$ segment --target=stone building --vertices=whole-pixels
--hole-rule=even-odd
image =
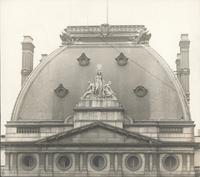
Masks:
[[[68,26],[60,36],[63,44],[49,55],[43,55],[40,63],[33,71],[33,60],[34,50],[33,39],[29,36],[25,36],[22,45],[22,64],[21,77],[22,87],[13,110],[12,117],[6,126],[6,135],[4,144],[6,163],[3,176],[66,176],[70,177],[91,176],[156,177],[195,177],[195,154],[200,145],[194,140],[194,123],[191,119],[189,109],[189,48],[190,42],[187,34],[182,34],[180,42],[180,52],[177,56],[176,64],[177,68],[177,75],[174,74],[165,61],[149,44],[151,36],[144,25],[112,25],[104,24],[100,26]]]

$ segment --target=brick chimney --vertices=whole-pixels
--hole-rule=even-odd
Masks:
[[[25,85],[24,84],[24,83],[31,72],[32,72],[33,68],[33,61],[34,47],[35,47],[32,42],[33,42],[33,40],[31,36],[24,36],[24,39],[22,43],[22,61],[21,78],[21,86]]]
[[[178,80],[180,81],[180,53],[177,53],[176,66],[176,72]]]
[[[188,37],[188,34],[181,34],[181,39],[179,43],[180,49],[180,83],[181,83],[187,99],[189,104],[190,97],[189,84],[190,67],[189,69],[189,51],[190,41]]]

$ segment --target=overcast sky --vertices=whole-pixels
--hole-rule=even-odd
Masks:
[[[17,96],[20,90],[21,48],[21,43],[23,39],[23,35],[31,35],[34,39],[35,50],[34,57],[34,67],[38,64],[42,53],[50,53],[60,45],[60,40],[59,35],[64,28],[69,25],[99,25],[106,22],[106,0],[1,0],[1,50],[1,81],[2,131],[4,134],[5,130],[4,123],[10,120],[13,107]],[[191,87],[191,103],[190,105],[192,118],[195,122],[198,128],[200,128],[200,110],[199,106],[200,98],[200,0],[108,0],[109,13],[108,14],[109,24],[114,25],[145,25],[152,34],[150,44],[168,63],[173,70],[175,70],[175,63],[176,55],[179,50],[178,42],[179,42],[181,33],[188,33],[191,41],[190,53]]]

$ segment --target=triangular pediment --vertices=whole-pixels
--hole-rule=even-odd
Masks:
[[[150,145],[155,144],[161,143],[160,142],[156,140],[149,137],[144,136],[137,133],[130,132],[121,128],[116,127],[100,122],[95,122],[84,126],[60,133],[57,134],[52,136],[47,137],[36,142],[38,144],[55,144],[59,145],[64,144],[145,144],[143,145],[152,144]]]

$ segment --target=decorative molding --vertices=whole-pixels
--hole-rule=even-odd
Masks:
[[[117,61],[118,65],[123,66],[125,66],[127,64],[128,60],[128,58],[121,52],[117,58],[114,59]]]
[[[40,133],[40,127],[17,127],[17,133],[26,134],[35,133],[33,134]]]
[[[100,27],[102,36],[104,37],[108,36],[110,32],[110,28],[109,24],[102,24]]]
[[[148,91],[145,87],[141,86],[138,86],[133,90],[136,95],[136,96],[141,97],[145,97],[143,96],[147,95]]]
[[[116,38],[117,40],[121,39],[124,41],[130,41],[136,44],[148,44],[149,41],[151,37],[151,34],[149,33],[144,25],[116,25],[102,24],[98,26],[69,26],[66,28],[64,30],[61,34],[60,37],[62,41],[62,45],[66,45],[75,44],[77,41],[79,44],[80,40],[81,42],[85,41],[88,42],[87,38],[88,39],[89,39],[93,38],[92,42],[96,38],[97,40],[95,41],[99,41],[99,37],[107,38],[105,39],[108,41],[114,41],[111,39]]]
[[[160,127],[159,129],[159,133],[183,133],[183,128],[181,127]]]
[[[82,53],[80,57],[78,58],[77,59],[79,63],[81,66],[85,66],[89,65],[90,61],[90,58],[87,57],[85,53]]]
[[[59,84],[59,86],[54,90],[57,96],[61,98],[64,98],[69,92],[69,90],[64,87],[63,84]]]

